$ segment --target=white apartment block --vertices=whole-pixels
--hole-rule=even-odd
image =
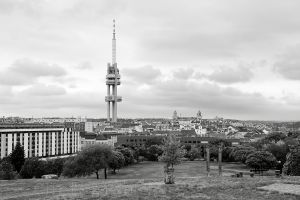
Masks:
[[[13,150],[18,141],[23,146],[25,154],[25,158],[34,157],[54,157],[64,155],[73,154],[80,150],[80,136],[79,131],[75,131],[73,127],[65,127],[64,125],[60,125],[52,126],[54,125],[28,124],[16,124],[6,125],[0,124],[0,148],[1,152],[0,155],[1,159],[9,155]]]

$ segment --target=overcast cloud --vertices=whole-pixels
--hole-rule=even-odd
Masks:
[[[215,0],[205,1],[193,0],[189,1],[179,0],[152,1],[140,0],[125,1],[119,0],[0,0],[0,115],[9,116],[57,116],[68,117],[72,116],[105,117],[106,113],[104,98],[106,94],[105,76],[107,63],[111,61],[112,19],[116,18],[117,44],[117,60],[121,75],[122,84],[118,91],[123,97],[123,102],[118,105],[119,117],[170,117],[175,109],[184,116],[195,115],[200,109],[206,119],[217,115],[227,118],[275,120],[299,120],[300,116],[300,36],[300,2],[296,0],[283,1],[279,0],[231,0],[227,1]]]

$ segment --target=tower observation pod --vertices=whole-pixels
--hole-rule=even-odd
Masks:
[[[115,24],[115,20],[113,20],[113,28],[112,49],[112,63],[108,63],[107,68],[106,82],[107,88],[107,95],[105,98],[105,102],[107,102],[107,121],[117,122],[117,103],[122,101],[122,97],[117,95],[117,86],[121,84],[120,79],[119,69],[117,68],[116,57],[116,41]],[[112,120],[111,118],[111,114],[109,113],[112,113]]]

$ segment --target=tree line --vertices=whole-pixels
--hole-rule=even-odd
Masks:
[[[18,142],[11,154],[0,161],[0,179],[29,178],[39,178],[43,175],[50,174],[62,175],[67,177],[84,176],[95,174],[98,179],[102,170],[104,178],[106,179],[109,171],[114,174],[123,167],[146,160],[153,161],[163,161],[170,165],[177,164],[183,159],[192,161],[196,159],[206,158],[205,147],[200,145],[191,145],[189,144],[181,145],[175,136],[169,136],[165,141],[156,138],[150,139],[142,146],[121,146],[113,148],[105,145],[95,145],[87,147],[76,155],[68,158],[62,158],[42,160],[36,157],[24,159],[24,149]],[[287,175],[300,175],[300,157],[299,134],[290,133],[286,135],[282,133],[272,133],[255,142],[247,143],[237,146],[233,146],[225,140],[219,139],[215,139],[209,142],[210,152],[210,158],[214,160],[218,159],[218,148],[222,144],[222,162],[241,162],[253,169],[271,169],[273,168],[281,170]],[[174,161],[170,164],[170,159]]]

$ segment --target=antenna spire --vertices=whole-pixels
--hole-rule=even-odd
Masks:
[[[115,34],[116,36],[115,29],[115,19],[113,19],[113,32],[112,47],[112,64],[115,64],[116,62],[116,39]]]
[[[113,39],[117,39],[115,37],[115,19],[113,19]]]

